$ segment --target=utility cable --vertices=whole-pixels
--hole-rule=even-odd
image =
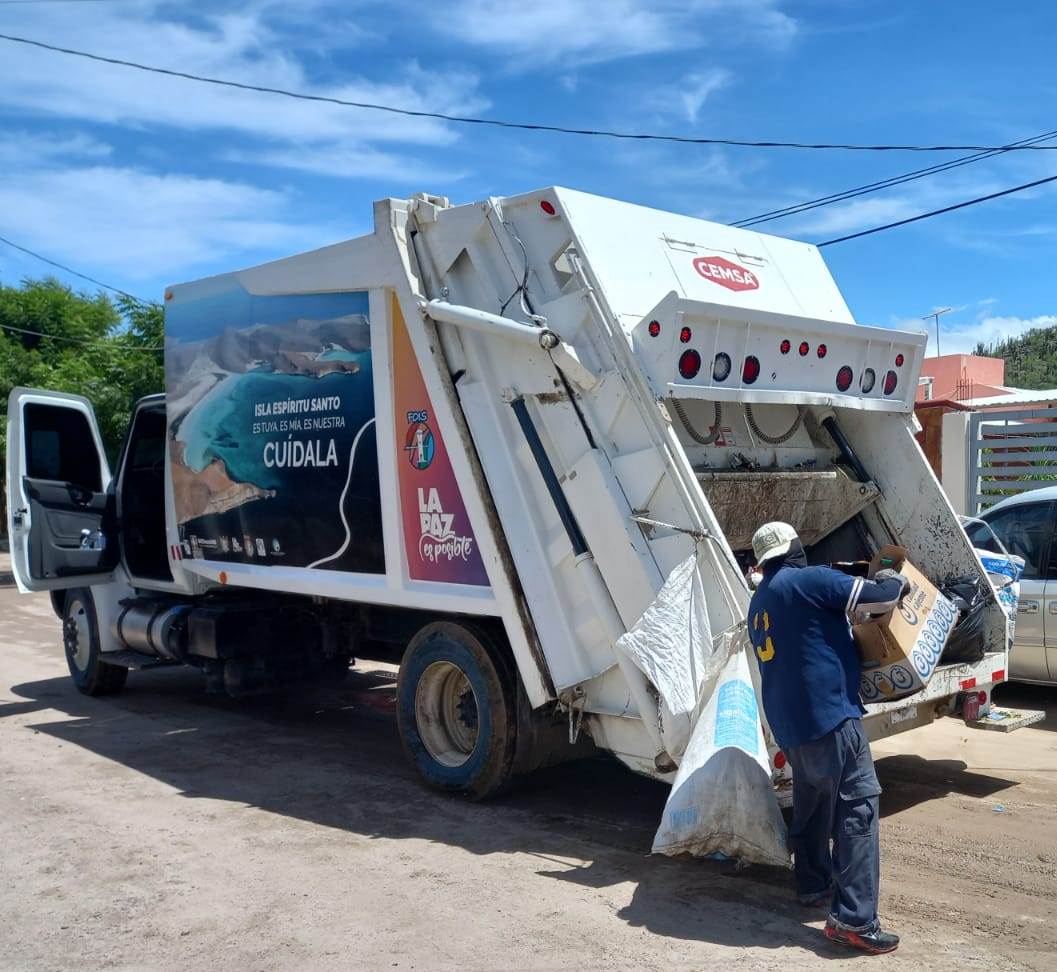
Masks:
[[[141,305],[149,306],[156,303],[145,300],[123,290],[105,283],[97,279],[82,273],[38,253],[1,236],[0,242],[12,248],[28,255],[36,259],[70,274],[118,294]]]
[[[855,233],[816,244],[817,246],[822,247],[854,239],[922,220],[1018,192],[1041,185],[1057,181],[1057,175],[1054,175],[966,201]]]
[[[27,38],[0,33],[0,39],[53,52],[172,77],[259,93],[270,94],[301,100],[384,112],[408,117],[427,118],[463,124],[618,139],[689,144],[769,148],[822,149],[858,151],[904,151],[919,152],[1029,150],[1053,151],[1057,146],[1027,145],[1014,147],[956,144],[944,145],[824,143],[789,142],[696,137],[567,127],[547,124],[537,124],[402,108],[391,105],[342,99],[331,96],[317,95],[269,86],[252,84],[169,69],[59,46]]]
[[[109,344],[104,341],[94,340],[51,334],[0,323],[0,330],[39,337],[62,342],[71,343],[93,348],[126,350],[131,351],[160,352],[165,349],[161,346],[146,346],[117,343]]]
[[[1057,138],[1057,130],[1014,142],[1003,148],[990,151],[983,151],[875,182],[736,221],[729,225],[744,228],[793,215],[883,189],[913,181],[927,176],[998,156],[1019,147]]]

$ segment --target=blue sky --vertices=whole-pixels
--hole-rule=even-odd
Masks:
[[[582,0],[405,2],[226,0],[61,0],[0,4],[0,32],[197,73],[405,107],[566,125],[746,139],[1002,144],[1056,128],[1057,79],[1050,70],[1057,4],[1035,0],[1015,4],[830,0]],[[467,127],[246,93],[151,75],[0,42],[0,234],[135,294],[157,299],[165,284],[243,266],[368,232],[373,198],[426,191],[464,201],[558,184],[726,222],[908,171],[957,155],[821,152],[649,144]],[[824,250],[826,260],[859,321],[922,328],[919,317],[938,305],[957,309],[943,319],[942,351],[969,350],[974,343],[1057,322],[1057,187],[1045,187]],[[814,243],[1056,173],[1057,153],[1023,151],[759,227]],[[48,268],[0,245],[0,281],[10,284]]]

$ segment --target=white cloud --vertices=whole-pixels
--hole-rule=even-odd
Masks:
[[[322,155],[334,155],[336,149],[381,144],[412,146],[451,144],[459,134],[448,122],[237,90],[138,71],[4,43],[4,83],[0,88],[0,106],[14,114],[78,120],[151,130],[168,129],[248,138],[264,143],[261,158],[280,164],[293,159],[292,147],[322,148]],[[457,114],[481,113],[488,103],[477,91],[478,77],[468,70],[429,70],[413,61],[394,61],[386,78],[342,75],[340,83],[319,80],[330,60],[314,50],[312,63],[323,64],[310,76],[289,38],[275,34],[264,16],[268,4],[252,5],[237,13],[215,13],[189,23],[166,20],[164,4],[145,2],[134,5],[75,5],[60,21],[30,10],[18,31],[48,37],[51,42],[112,56],[136,59],[186,72],[358,102],[386,104],[406,109]]]
[[[112,146],[83,132],[64,135],[25,131],[0,132],[0,164],[8,168],[37,166],[45,163],[70,159],[101,159],[112,155]]]
[[[236,267],[240,260],[252,262],[329,243],[339,234],[296,221],[291,198],[285,193],[225,180],[158,174],[111,166],[90,166],[57,170],[27,171],[0,184],[0,232],[61,262],[74,263],[80,270],[130,282],[157,279],[178,280],[211,263]]]
[[[727,69],[720,67],[711,67],[687,74],[671,84],[653,85],[640,96],[642,107],[647,111],[660,116],[682,116],[692,124],[697,124],[702,107],[714,93],[730,84],[734,76]]]
[[[603,5],[596,0],[542,0],[533,4],[506,0],[453,0],[435,20],[435,28],[465,43],[507,55],[510,70],[527,71],[542,63],[585,64],[719,43],[742,42],[776,44],[787,43],[796,33],[796,22],[781,10],[782,0],[611,0]]]

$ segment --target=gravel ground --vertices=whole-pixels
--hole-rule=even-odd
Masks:
[[[68,678],[48,599],[0,591],[0,914],[0,967],[7,969],[253,969],[590,970],[817,969],[824,960],[859,960],[824,941],[819,931],[824,916],[797,908],[781,871],[648,856],[666,790],[604,759],[540,773],[502,801],[478,806],[424,791],[402,759],[392,714],[391,673],[367,665],[341,687],[285,701],[208,698],[191,670],[133,673],[123,696],[95,700],[77,695]],[[967,729],[953,718],[885,741],[874,748],[882,785],[882,918],[905,937],[899,953],[876,961],[894,969],[1054,970],[1057,957],[1057,690],[1012,686],[999,690],[1006,704],[1049,709],[1047,722],[1009,735]]]

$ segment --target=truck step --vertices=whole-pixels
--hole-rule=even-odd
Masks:
[[[1043,721],[1046,715],[1045,711],[1041,710],[1018,709],[999,707],[992,707],[989,713],[975,720],[965,722],[967,726],[977,728],[1009,732]]]
[[[106,663],[132,670],[143,670],[162,667],[168,667],[181,664],[172,660],[161,658],[132,650],[128,649],[119,651],[103,653],[102,658]]]

